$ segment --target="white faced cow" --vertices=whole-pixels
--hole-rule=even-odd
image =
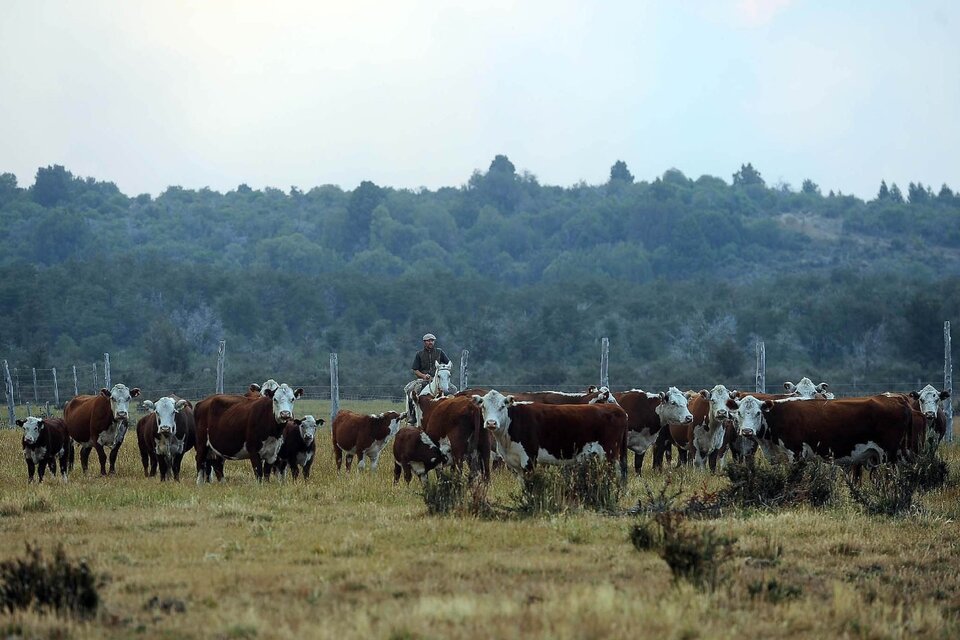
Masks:
[[[148,400],[142,403],[149,413],[137,423],[137,436],[144,473],[148,476],[154,476],[159,465],[161,481],[166,481],[168,472],[172,472],[173,478],[179,482],[182,458],[184,454],[195,446],[195,422],[191,404],[185,399],[170,397],[162,397],[155,403]]]
[[[722,384],[718,384],[709,391],[701,390],[698,394],[708,401],[708,409],[705,421],[693,426],[691,440],[694,456],[694,466],[702,470],[710,460],[713,470],[719,461],[722,469],[722,458],[720,454],[727,439],[727,433],[726,424],[729,419],[727,401],[737,397],[737,392],[729,390]]]
[[[106,475],[106,455],[103,447],[110,447],[110,474],[114,474],[117,456],[127,430],[129,405],[131,398],[140,396],[139,388],[128,389],[124,384],[116,384],[112,390],[102,389],[98,395],[80,395],[70,400],[64,408],[64,419],[70,437],[81,446],[80,456],[82,469],[86,472],[91,448],[97,451],[102,475]]]
[[[910,392],[911,404],[913,409],[921,414],[925,421],[925,433],[928,440],[938,444],[945,434],[946,430],[946,418],[943,408],[943,402],[950,397],[950,390],[938,391],[931,385],[927,385],[918,392],[914,391]]]

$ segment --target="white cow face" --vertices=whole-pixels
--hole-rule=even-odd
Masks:
[[[275,391],[281,386],[273,379],[268,379],[261,385],[259,390],[262,396],[266,396],[268,391]]]
[[[784,382],[784,387],[787,393],[793,394],[804,399],[813,399],[818,392],[818,388],[808,377],[803,377],[795,386],[791,381]]]
[[[510,421],[508,411],[508,407],[514,404],[515,400],[513,396],[505,396],[495,390],[491,390],[483,396],[475,395],[472,398],[475,404],[481,408],[482,416],[485,428],[496,431],[506,432],[509,427]]]
[[[299,422],[299,429],[300,435],[304,443],[309,446],[314,442],[316,435],[317,428],[324,423],[324,419],[318,421],[313,415],[305,415]]]
[[[661,401],[655,410],[660,418],[660,423],[662,426],[672,424],[688,424],[693,421],[693,417],[688,408],[688,402],[686,396],[676,387],[670,387],[667,391],[659,393]]]
[[[702,390],[700,394],[709,401],[709,424],[713,425],[715,422],[727,419],[728,415],[727,401],[732,398],[736,398],[736,391],[731,391],[721,384],[715,387],[705,394]]]
[[[452,363],[441,364],[437,362],[435,376],[439,388],[442,393],[446,394],[449,392],[450,388],[452,372]]]
[[[274,418],[278,424],[283,423],[294,418],[294,411],[293,406],[295,401],[302,396],[304,392],[302,388],[294,390],[286,383],[282,383],[274,390],[269,390],[262,392],[264,396],[272,398]]]
[[[150,412],[156,414],[157,426],[157,430],[159,435],[175,433],[176,428],[176,414],[182,410],[187,404],[186,400],[180,399],[176,400],[170,397],[163,397],[155,403],[145,402],[144,404]]]
[[[923,415],[928,419],[934,419],[942,406],[942,401],[949,398],[950,394],[949,390],[938,392],[932,385],[927,385],[919,392],[910,392],[911,397],[919,400],[920,410]]]
[[[760,431],[764,423],[763,412],[769,410],[773,405],[772,401],[768,400],[762,402],[753,396],[748,395],[738,401],[731,398],[726,404],[731,411],[737,428],[738,435],[746,437],[756,436]]]
[[[115,422],[124,421],[128,419],[129,404],[132,397],[137,397],[141,394],[139,388],[128,389],[124,384],[116,384],[110,392],[106,389],[101,389],[101,395],[109,398],[110,400],[113,417]]]
[[[16,420],[16,424],[24,429],[23,441],[28,444],[33,444],[38,441],[42,430],[44,426],[42,418],[30,416],[24,420]]]

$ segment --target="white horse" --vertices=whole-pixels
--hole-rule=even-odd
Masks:
[[[407,413],[414,421],[410,423],[419,426],[422,422],[422,411],[420,407],[419,398],[425,396],[433,398],[457,393],[457,388],[451,383],[452,371],[452,363],[442,364],[438,362],[430,382],[417,392],[419,380],[412,381],[406,385],[404,390],[407,403]]]

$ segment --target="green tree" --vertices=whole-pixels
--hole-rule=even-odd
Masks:
[[[890,192],[885,181],[886,180],[882,180],[878,193],[877,198],[879,200],[887,200],[890,196]]]
[[[185,337],[167,318],[156,318],[149,326],[143,338],[143,345],[148,357],[148,361],[153,368],[164,373],[182,373],[189,367],[190,347]]]
[[[628,168],[626,163],[621,160],[617,160],[611,168],[609,181],[613,182],[617,181],[627,183],[634,183],[634,177]]]
[[[941,188],[937,196],[939,202],[948,204],[953,202],[955,196],[954,192],[950,189],[946,183],[944,183]]]
[[[802,184],[801,190],[803,194],[814,195],[821,195],[820,187],[814,182],[810,179],[805,179]]]
[[[896,183],[892,183],[889,194],[890,200],[896,203],[903,203],[904,199],[902,193]]]
[[[45,207],[55,206],[68,198],[70,184],[73,179],[72,174],[60,165],[55,165],[38,169],[32,189],[32,196],[35,202]]]
[[[741,166],[740,170],[733,175],[733,182],[734,186],[749,186],[753,185],[766,186],[759,171],[754,168],[750,162]]]
[[[351,235],[355,238],[354,249],[360,249],[366,247],[370,232],[373,211],[382,201],[385,195],[383,190],[371,181],[362,181],[358,188],[351,195],[347,204],[348,222]]]
[[[925,204],[929,199],[929,194],[926,188],[918,181],[915,185],[912,181],[908,187],[908,200],[910,204]]]

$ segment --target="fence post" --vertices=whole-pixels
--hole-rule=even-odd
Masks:
[[[603,337],[601,343],[600,383],[600,386],[609,388],[609,378],[608,374],[609,356],[609,340],[607,337]]]
[[[35,403],[39,404],[39,401],[37,385],[36,368],[32,368],[33,387],[34,391],[34,399]]]
[[[766,393],[765,388],[765,343],[759,340],[756,344],[756,386],[755,391],[759,393]]]
[[[13,428],[15,425],[15,420],[14,387],[7,360],[3,360],[6,396],[9,414],[9,428]]]
[[[78,381],[76,367],[75,365],[72,365],[73,378],[74,384],[74,396],[79,395],[78,388]]]
[[[225,346],[225,340],[220,340],[218,348],[217,379],[216,382],[216,393],[220,394],[224,393],[224,368]]]
[[[97,368],[97,364],[95,361],[92,366],[93,374],[93,390],[92,392],[95,396],[99,391],[100,387]]]
[[[944,325],[944,390],[950,391],[952,396],[952,366],[951,343],[950,322],[945,320]],[[944,410],[946,418],[946,428],[945,439],[948,443],[953,441],[953,401],[951,397],[944,405]]]
[[[104,376],[105,386],[108,390],[112,390],[110,364],[109,353],[104,353]]]
[[[333,421],[339,410],[339,392],[338,369],[338,358],[337,353],[330,353],[330,370],[331,400],[330,419],[331,429]]]
[[[16,366],[14,369],[15,387],[15,391],[17,404],[23,404],[21,387],[19,377],[19,370]]]
[[[468,380],[468,362],[469,350],[464,349],[461,354],[460,377],[460,389],[461,391],[467,388]]]
[[[53,377],[54,391],[54,401],[55,407],[59,409],[60,405],[58,384],[57,371],[55,367],[52,370]]]

